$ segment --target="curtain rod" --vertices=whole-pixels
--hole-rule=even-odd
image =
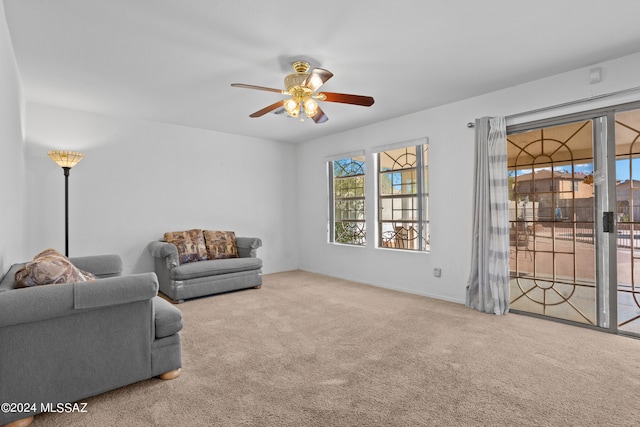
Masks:
[[[595,100],[618,95],[626,93],[633,92],[640,90],[640,85],[635,87],[626,89],[618,91],[589,97],[545,107],[509,115],[504,118],[508,119],[512,119],[520,116],[537,113],[564,107],[582,103]],[[466,124],[468,128],[475,128],[475,122],[470,122]]]

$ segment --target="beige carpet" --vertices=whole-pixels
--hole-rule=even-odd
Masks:
[[[501,317],[471,311],[460,305],[302,272],[265,275],[263,289],[242,291],[189,301],[178,306],[183,311],[183,375],[174,381],[148,380],[86,400],[88,414],[44,414],[36,416],[33,426],[479,426],[483,425],[502,426],[627,426],[640,424],[640,341],[633,339],[514,314]]]

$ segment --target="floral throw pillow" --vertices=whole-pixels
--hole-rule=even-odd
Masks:
[[[208,258],[212,260],[216,259],[235,258],[239,257],[236,240],[235,233],[231,231],[219,231],[205,230],[204,233],[206,247]]]
[[[83,282],[97,279],[93,274],[80,270],[71,263],[68,258],[55,250],[50,248],[36,255],[33,260],[15,273],[16,288],[30,287],[40,285],[54,284],[74,282]]]
[[[194,229],[185,231],[168,232],[164,234],[164,241],[175,245],[178,250],[178,256],[180,264],[194,262],[203,260],[207,260],[207,252],[202,230],[200,229]]]

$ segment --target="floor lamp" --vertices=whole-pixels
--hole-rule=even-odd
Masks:
[[[83,159],[84,155],[78,152],[57,150],[50,150],[47,155],[63,169],[65,178],[65,256],[69,256],[69,236],[68,229],[69,231],[68,222],[68,180],[70,169]]]

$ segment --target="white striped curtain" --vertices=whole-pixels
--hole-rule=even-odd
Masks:
[[[473,213],[473,224],[471,269],[466,291],[466,307],[480,311],[504,316],[509,310],[509,239],[506,122],[504,117],[485,117],[475,120],[475,187]]]

